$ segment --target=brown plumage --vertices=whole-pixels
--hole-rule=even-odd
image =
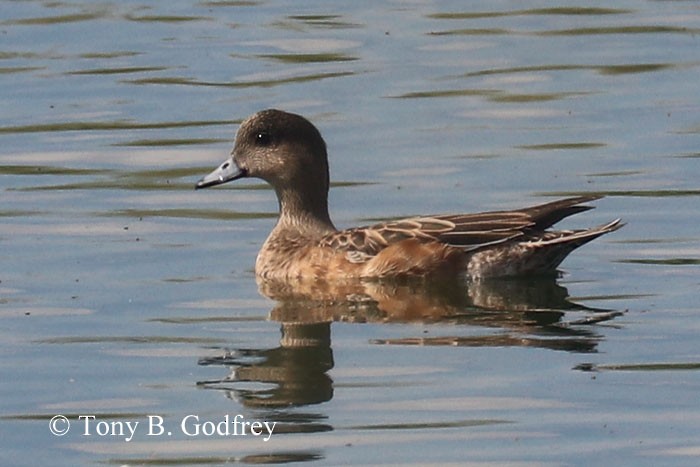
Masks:
[[[279,220],[261,249],[256,260],[256,272],[260,277],[277,279],[307,277],[329,279],[448,275],[464,274],[473,278],[553,273],[566,256],[574,249],[604,234],[619,229],[623,224],[618,220],[590,229],[554,231],[547,229],[566,217],[592,208],[582,204],[601,198],[592,195],[564,199],[513,211],[497,211],[472,214],[448,214],[410,218],[338,231],[331,222],[327,204],[329,178],[326,145],[317,129],[304,117],[276,110],[265,110],[250,117],[241,124],[231,158],[197,183],[197,188],[203,188],[245,177],[261,178],[272,185],[277,195],[280,209]]]

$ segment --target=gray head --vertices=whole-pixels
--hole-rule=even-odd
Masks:
[[[321,134],[315,126],[302,116],[273,109],[257,112],[242,123],[237,133],[231,157],[212,172],[197,183],[196,188],[204,188],[246,177],[260,178],[271,184],[277,193],[282,215],[305,213],[324,220],[328,219],[327,208],[327,198],[329,186],[329,175],[326,146]]]

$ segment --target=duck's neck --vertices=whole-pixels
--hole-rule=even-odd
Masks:
[[[308,189],[302,190],[279,190],[277,194],[279,202],[280,216],[275,230],[282,229],[294,231],[304,236],[315,238],[323,236],[336,230],[329,216],[327,199],[328,190],[320,186],[318,190]]]

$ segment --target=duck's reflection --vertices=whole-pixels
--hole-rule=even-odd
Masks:
[[[205,387],[225,390],[248,407],[273,409],[280,407],[315,404],[330,400],[333,394],[332,381],[327,373],[333,366],[333,357],[330,345],[330,322],[319,323],[282,323],[282,337],[279,347],[271,349],[242,349],[229,351],[220,357],[200,359],[200,365],[222,365],[231,367],[231,374],[223,380],[200,382]]]
[[[601,337],[590,325],[614,319],[620,312],[585,307],[569,301],[567,289],[557,283],[553,277],[524,280],[506,280],[464,283],[366,282],[331,283],[313,282],[284,283],[265,281],[258,284],[261,293],[277,302],[269,317],[281,323],[281,345],[272,349],[247,349],[227,350],[223,356],[199,360],[201,365],[221,365],[230,367],[230,375],[220,380],[200,382],[200,386],[223,390],[247,407],[268,409],[315,404],[331,400],[333,393],[332,379],[327,374],[333,366],[330,331],[332,322],[385,323],[449,323],[450,335],[409,337],[374,340],[378,344],[475,346],[523,346],[582,353],[595,352]],[[482,335],[460,335],[460,331],[476,326],[484,328]],[[309,419],[306,426],[315,430],[325,428]],[[567,315],[578,315],[574,320],[564,320]]]

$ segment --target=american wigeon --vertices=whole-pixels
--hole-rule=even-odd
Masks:
[[[279,204],[279,219],[258,254],[255,267],[256,275],[265,279],[317,278],[329,280],[355,278],[423,277],[464,274],[471,278],[480,278],[554,273],[557,267],[572,250],[606,233],[614,231],[623,225],[619,219],[590,229],[553,231],[547,229],[564,218],[592,208],[581,204],[600,198],[594,195],[573,197],[513,211],[499,211],[470,214],[447,214],[410,218],[338,231],[333,224],[328,213],[329,174],[326,145],[318,129],[303,116],[272,109],[258,112],[240,124],[231,157],[196,184],[196,188],[204,188],[246,177],[262,178],[275,189]]]

